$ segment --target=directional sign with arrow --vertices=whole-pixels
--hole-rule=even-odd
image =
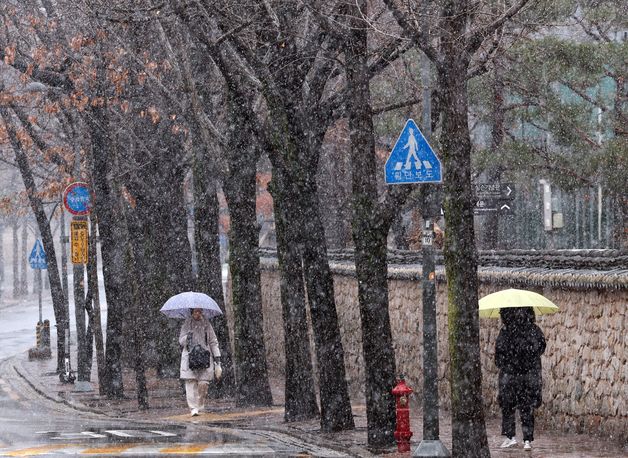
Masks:
[[[515,197],[515,189],[514,184],[508,183],[493,182],[495,183],[475,183],[476,197],[479,199],[494,199],[513,200]]]
[[[491,199],[477,199],[474,208],[474,214],[485,214],[490,213],[497,212],[501,214],[509,214],[514,212],[513,203],[505,200]]]
[[[513,201],[515,197],[515,188],[513,184],[509,183],[492,182],[490,183],[475,183],[475,188],[476,202],[474,208],[474,214],[479,215],[491,213],[508,214],[514,213],[514,208]]]

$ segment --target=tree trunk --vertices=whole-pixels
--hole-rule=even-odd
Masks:
[[[3,222],[0,226],[0,299],[1,301],[3,296],[5,287],[4,283],[5,279],[5,262],[4,239],[4,234],[6,227]]]
[[[13,299],[18,298],[20,294],[19,287],[19,247],[18,228],[18,224],[16,220],[12,224],[12,237],[13,245],[12,243],[13,251],[12,263],[13,271]]]
[[[366,0],[361,0],[352,7],[353,26],[345,46],[347,85],[349,91],[348,104],[349,129],[351,144],[353,218],[352,222],[362,335],[362,342],[365,365],[365,387],[367,407],[368,445],[378,447],[394,445],[395,415],[395,402],[391,392],[394,387],[396,376],[396,367],[388,307],[387,236],[390,223],[379,219],[376,171],[376,160],[369,88],[369,76],[367,62],[367,25],[360,20],[360,12],[366,12]]]
[[[260,151],[259,146],[253,138],[250,130],[241,124],[248,118],[242,112],[248,104],[230,90],[229,95],[229,118],[231,125],[227,149],[230,174],[225,180],[223,188],[229,209],[231,225],[229,263],[232,282],[232,304],[234,316],[234,339],[236,384],[236,404],[240,406],[272,406],[272,395],[268,379],[264,338],[259,257],[259,229],[256,212],[256,166]]]
[[[315,344],[319,382],[321,414],[321,429],[327,432],[352,429],[354,425],[345,373],[344,354],[336,309],[332,275],[329,267],[324,229],[320,216],[316,179],[318,148],[324,134],[320,122],[308,118],[308,132],[303,131],[300,126],[307,123],[298,117],[294,108],[288,108],[273,98],[269,98],[276,131],[270,156],[273,166],[273,178],[282,197],[282,203],[291,203],[286,209],[286,219],[295,228],[301,248],[307,296],[309,303]],[[284,100],[298,100],[293,89],[286,89]]]
[[[236,373],[236,405],[241,406],[272,406],[272,396],[268,381],[261,301],[261,284],[258,251],[258,241],[259,235],[256,219],[255,199],[256,185],[255,177],[256,173],[255,166],[249,163],[247,167],[243,166],[230,169],[238,175],[229,177],[224,187],[231,218],[231,249],[229,261],[232,281],[232,302],[235,326],[234,337]]]
[[[28,295],[28,279],[27,281],[28,274],[27,259],[29,255],[28,248],[28,239],[27,222],[24,218],[22,225],[21,249],[20,254],[20,271],[19,294],[20,296],[24,296]]]
[[[149,307],[145,306],[146,300],[140,289],[141,281],[143,277],[141,270],[152,260],[143,257],[145,251],[139,249],[136,254],[135,248],[144,244],[144,234],[142,230],[145,221],[127,211],[127,216],[124,220],[131,242],[127,246],[125,256],[125,264],[129,273],[129,284],[126,292],[130,308],[129,312],[130,320],[126,323],[132,327],[129,334],[132,351],[132,363],[134,367],[136,379],[136,393],[139,410],[145,410],[149,408],[148,393],[146,384],[145,367],[146,334],[148,327]]]
[[[301,421],[318,417],[319,413],[315,389],[308,328],[302,259],[297,236],[294,232],[299,228],[290,222],[286,209],[290,204],[273,180],[269,189],[273,196],[278,263],[281,274],[280,289],[284,327],[285,369],[285,411],[284,418],[286,422]]]
[[[123,292],[127,287],[124,266],[123,248],[128,238],[120,222],[122,217],[116,189],[110,180],[114,168],[113,163],[115,144],[109,139],[108,130],[109,126],[105,108],[92,106],[90,116],[86,117],[90,131],[92,146],[91,164],[95,201],[95,212],[97,217],[103,262],[103,274],[107,297],[107,316],[105,362],[105,376],[99,382],[108,398],[122,398],[124,393],[122,374],[122,353],[123,337],[122,326],[127,306],[123,299]]]
[[[87,345],[92,346],[92,341],[86,339],[86,331],[85,308],[86,307],[85,294],[84,274],[85,270],[83,264],[73,264],[73,271],[74,299],[77,342],[77,381],[90,381],[88,365],[91,367],[91,358],[88,362]]]
[[[303,247],[303,258],[304,272],[316,346],[319,377],[321,408],[321,429],[326,432],[354,429],[354,423],[348,391],[344,362],[344,354],[335,302],[333,279],[329,266],[323,226],[321,220],[315,179],[311,177],[308,189],[303,189],[297,199],[300,209],[295,209],[295,214],[291,215],[291,220],[301,228]]]
[[[491,137],[491,149],[496,156],[500,155],[499,150],[503,144],[505,114],[503,105],[504,99],[504,85],[500,69],[500,65],[496,61],[496,66],[494,72],[494,78],[492,90],[493,94]],[[482,248],[490,250],[499,249],[498,243],[499,225],[500,218],[499,211],[494,212],[490,212],[486,215],[483,227]],[[487,178],[489,183],[499,183],[501,179],[501,166],[491,166],[487,172]]]
[[[204,146],[197,146],[197,157],[194,163],[194,178],[193,182],[194,190],[194,218],[195,240],[198,270],[196,279],[197,291],[205,293],[214,299],[223,311],[223,315],[214,318],[212,323],[218,338],[221,354],[221,363],[223,370],[222,379],[217,383],[218,395],[230,395],[234,393],[235,383],[231,343],[226,313],[222,280],[222,267],[220,261],[219,221],[219,203],[217,195],[217,183],[215,179],[207,176],[206,169],[206,156]]]
[[[69,321],[67,305],[60,279],[57,263],[54,244],[48,218],[43,207],[41,199],[38,194],[33,175],[26,155],[17,139],[16,133],[7,115],[6,109],[0,109],[9,133],[9,137],[14,150],[16,159],[26,190],[32,210],[36,218],[47,260],[47,270],[50,281],[55,319],[57,326],[57,371],[61,372],[64,368],[65,350],[65,332],[69,327]]]
[[[94,218],[90,216],[90,222],[91,232],[89,236],[89,244],[87,272],[88,284],[88,293],[86,302],[89,307],[88,311],[90,320],[91,328],[93,329],[96,354],[98,377],[99,380],[106,380],[105,355],[103,335],[101,319],[100,300],[98,276],[98,264],[97,245],[96,241],[97,235],[96,223]],[[99,395],[106,395],[104,385],[99,383]],[[91,347],[91,340],[89,344]]]
[[[65,297],[69,299],[68,284],[68,273],[67,258],[66,231],[65,214],[65,210],[61,202],[59,210],[60,243],[61,255],[61,272],[62,284]]]
[[[473,191],[471,183],[471,146],[467,116],[468,111],[467,84],[468,56],[458,56],[459,50],[450,49],[446,63],[439,68],[438,81],[441,92],[443,122],[441,139],[444,156],[445,217],[446,235],[444,251],[449,305],[448,312],[449,346],[451,365],[451,389],[453,456],[490,457],[486,433],[481,388],[482,377],[480,359],[478,301],[477,258],[473,221]],[[447,44],[453,48],[457,46],[453,42]]]

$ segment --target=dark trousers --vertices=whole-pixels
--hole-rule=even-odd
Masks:
[[[521,423],[522,423],[523,441],[534,441],[534,414],[532,406],[519,407]],[[510,438],[515,437],[515,407],[502,408],[502,435]]]

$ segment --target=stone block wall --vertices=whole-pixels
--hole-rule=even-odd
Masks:
[[[560,312],[536,318],[546,337],[547,348],[543,358],[543,404],[537,413],[538,423],[565,430],[604,435],[628,442],[628,361],[628,339],[626,335],[628,320],[628,288],[606,287],[600,282],[596,287],[568,286],[549,271],[544,273],[536,269],[533,276],[518,275],[510,269],[511,273],[485,271],[480,273],[480,297],[495,291],[511,287],[536,290],[560,306]],[[407,382],[415,391],[415,400],[422,400],[422,348],[423,332],[422,327],[420,267],[389,268],[389,309],[396,356],[397,373],[405,376]],[[363,401],[364,367],[362,353],[362,339],[357,298],[357,283],[351,266],[332,264],[336,304],[341,329],[350,394],[356,400]],[[284,342],[278,271],[275,263],[264,262],[262,272],[263,313],[268,365],[271,376],[283,376],[285,363]],[[494,363],[494,345],[500,326],[499,319],[480,319],[480,339],[483,376],[483,392],[487,413],[492,416],[499,413],[497,402],[497,370]],[[449,409],[449,401],[446,286],[442,270],[437,270],[437,309],[440,406]],[[314,353],[311,331],[309,339]]]

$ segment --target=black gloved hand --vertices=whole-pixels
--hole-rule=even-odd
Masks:
[[[221,357],[219,356],[215,357],[214,358],[215,363],[220,364],[221,364]]]

